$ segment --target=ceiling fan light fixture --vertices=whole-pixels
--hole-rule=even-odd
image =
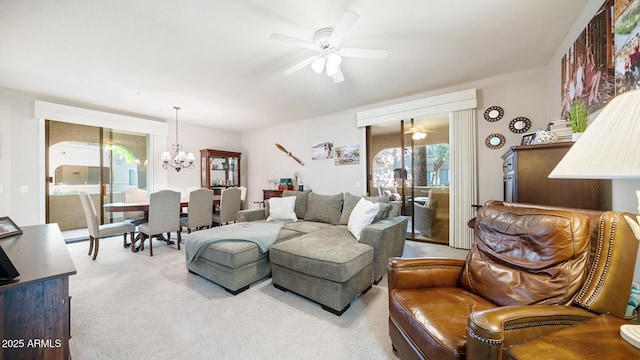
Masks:
[[[341,63],[342,59],[342,58],[340,55],[334,52],[331,52],[327,57],[327,61],[326,61],[328,68],[329,66],[337,68]]]
[[[317,73],[321,73],[325,65],[325,59],[322,55],[315,60],[313,61],[312,66],[311,64],[313,70]]]
[[[417,132],[413,134],[412,137],[413,140],[422,140],[426,138],[427,136],[428,135],[424,132]]]
[[[327,76],[332,76],[338,73],[338,66],[332,66],[328,63],[327,62],[326,70]]]

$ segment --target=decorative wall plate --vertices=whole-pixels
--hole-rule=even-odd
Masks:
[[[531,126],[531,122],[528,118],[524,117],[516,117],[510,122],[509,127],[510,131],[518,134],[523,133],[529,130]]]
[[[505,145],[505,138],[502,134],[496,133],[495,133],[490,135],[486,138],[485,143],[488,148],[494,149],[498,149]]]
[[[504,110],[499,106],[491,106],[485,110],[484,115],[485,120],[491,122],[495,122],[499,120],[503,117],[504,114]]]

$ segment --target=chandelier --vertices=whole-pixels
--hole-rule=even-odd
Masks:
[[[171,155],[169,151],[164,151],[161,156],[163,169],[167,169],[169,166],[173,168],[178,172],[184,168],[194,168],[194,162],[195,158],[193,153],[186,154],[183,150],[183,146],[179,144],[178,135],[178,111],[181,107],[173,106],[176,111],[176,143],[172,145],[173,155]]]

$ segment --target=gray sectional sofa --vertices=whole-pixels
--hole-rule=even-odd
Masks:
[[[284,191],[282,197],[295,196],[295,215],[298,221],[285,221],[276,242],[267,253],[261,253],[256,244],[249,242],[218,242],[210,245],[196,261],[186,263],[189,270],[220,285],[234,295],[248,289],[251,284],[272,274],[272,282],[277,288],[294,292],[321,304],[324,309],[339,315],[346,310],[353,299],[379,281],[386,272],[388,258],[402,255],[408,222],[407,218],[399,215],[401,211],[397,205],[389,203],[386,197],[366,198],[379,203],[380,209],[373,223],[363,229],[358,241],[347,228],[350,214],[361,197],[346,193],[331,195],[322,195],[307,191]],[[245,210],[238,212],[238,222],[266,221],[269,216],[269,203],[265,200],[265,208]]]

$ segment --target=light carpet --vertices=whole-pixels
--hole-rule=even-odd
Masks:
[[[67,244],[78,273],[70,277],[71,313],[71,335],[70,346],[73,359],[360,359],[396,359],[388,334],[388,305],[386,276],[368,292],[353,301],[350,308],[339,317],[321,309],[320,305],[292,293],[281,291],[272,286],[270,279],[265,279],[234,297],[218,285],[187,271],[184,250],[155,241],[153,258],[149,256],[148,248],[139,253],[133,253],[121,246],[121,236],[101,240],[100,253],[94,262],[88,254],[88,242]],[[408,242],[405,253],[416,255],[416,243]]]

